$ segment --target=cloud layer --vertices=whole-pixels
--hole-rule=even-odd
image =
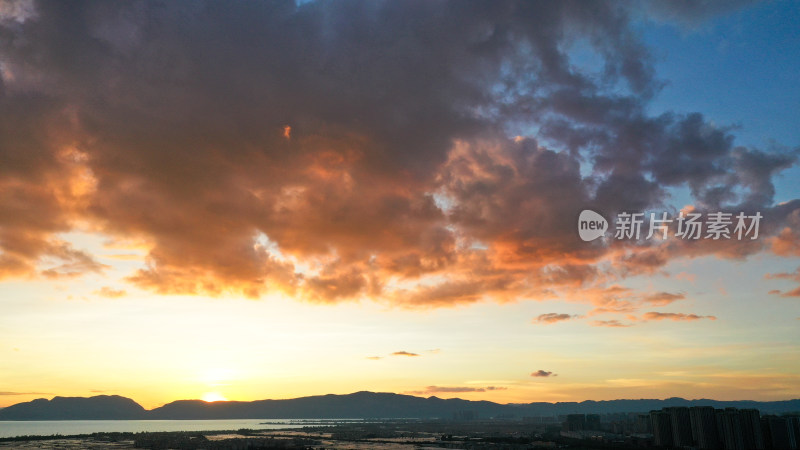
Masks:
[[[649,51],[633,31],[630,18],[641,13],[613,3],[551,2],[309,2],[113,2],[4,2],[0,8],[0,160],[0,277],[70,277],[107,270],[94,256],[72,246],[61,236],[72,230],[90,231],[147,248],[148,258],[126,281],[159,293],[233,294],[258,297],[275,290],[317,303],[369,298],[408,308],[438,307],[477,302],[560,297],[582,298],[596,307],[590,314],[629,314],[646,305],[663,306],[684,299],[683,293],[629,293],[609,291],[628,275],[658,272],[673,258],[711,255],[736,259],[764,251],[793,256],[800,248],[800,199],[774,205],[772,177],[796,163],[797,152],[737,147],[732,129],[711,123],[699,113],[646,114],[647,104],[663,83],[655,75]],[[696,211],[762,212],[760,240],[580,242],[575,231],[575,217],[587,204],[606,214],[668,207],[669,188],[688,188]],[[580,68],[571,51],[582,44],[598,58],[595,67]],[[694,314],[645,313],[645,320],[694,320]],[[659,7],[657,13],[682,18],[708,12]],[[536,318],[541,324],[571,319],[570,315],[551,313]],[[617,320],[597,320],[596,325],[625,326]],[[97,294],[114,298],[124,291],[108,289]]]
[[[506,387],[498,386],[475,387],[469,386],[427,386],[424,390],[410,391],[404,393],[414,395],[430,395],[440,393],[450,394],[455,393],[464,393],[483,392],[501,390],[506,390]]]

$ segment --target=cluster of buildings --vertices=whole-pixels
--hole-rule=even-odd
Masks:
[[[631,447],[652,447],[666,449],[737,450],[800,450],[800,415],[777,416],[773,415],[761,415],[758,409],[742,409],[734,408],[716,409],[710,406],[679,407],[668,407],[645,414],[638,413],[618,414],[572,414],[561,417],[561,436],[574,439],[600,441],[607,443],[622,442]]]
[[[800,437],[800,416],[761,416],[759,410],[730,408],[718,409],[708,406],[668,407],[658,411],[651,411],[650,415],[654,446],[666,448],[688,448],[726,450],[797,450]]]

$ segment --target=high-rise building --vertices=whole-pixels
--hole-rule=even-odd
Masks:
[[[768,438],[766,447],[775,450],[793,450],[797,449],[797,440],[794,433],[792,421],[784,417],[772,416],[764,416],[761,420],[764,436]]]
[[[800,449],[800,416],[787,416],[786,419],[789,423],[790,434],[794,437],[795,443],[796,448]]]
[[[760,412],[756,409],[741,409],[739,412],[742,431],[742,436],[745,448],[756,450],[764,450],[765,446],[762,434],[760,422]]]
[[[717,450],[722,449],[722,443],[717,428],[716,412],[714,408],[710,406],[689,407],[689,412],[693,438],[696,446],[700,449],[705,450]]]
[[[737,408],[727,408],[724,410],[717,410],[716,413],[718,431],[725,450],[750,450],[745,447],[743,438],[741,420]]]
[[[663,410],[670,415],[671,428],[673,437],[673,445],[676,447],[687,447],[693,445],[692,434],[692,429],[688,407],[668,407]]]
[[[654,445],[662,447],[673,447],[673,437],[670,414],[664,411],[651,411],[650,414],[654,438]]]
[[[636,417],[636,424],[635,429],[636,433],[652,433],[652,425],[649,414],[638,414]]]
[[[586,418],[584,414],[568,414],[565,423],[566,427],[566,431],[581,431],[586,429]]]
[[[586,414],[586,423],[585,425],[587,430],[601,430],[601,424],[600,415],[596,414]]]

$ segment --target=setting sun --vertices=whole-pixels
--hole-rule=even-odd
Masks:
[[[365,393],[533,405],[514,417],[555,417],[581,410],[537,409],[543,403],[675,398],[775,402],[800,399],[800,88],[800,9],[795,2],[605,2],[298,0],[235,2],[178,1],[64,2],[49,0],[0,0],[0,440],[7,419],[44,417],[25,408],[51,408],[60,421],[65,402],[100,402],[110,414],[84,407],[86,417],[167,420],[291,414],[269,402],[311,397],[327,406],[333,394],[367,402]],[[315,415],[395,414],[324,406]]]
[[[202,400],[206,402],[208,402],[227,401],[228,399],[219,393],[217,392],[211,392],[204,394]]]

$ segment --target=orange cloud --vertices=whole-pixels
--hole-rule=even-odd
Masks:
[[[797,255],[800,198],[775,205],[773,177],[796,162],[795,153],[733,146],[734,135],[696,113],[649,116],[644,113],[660,81],[623,8],[599,5],[597,14],[575,14],[563,3],[450,11],[450,21],[464,26],[431,27],[423,49],[413,30],[430,17],[442,17],[439,3],[417,2],[397,14],[392,3],[349,9],[325,2],[248,11],[254,28],[202,6],[184,14],[153,9],[146,20],[123,4],[77,6],[66,19],[56,5],[43,2],[25,26],[0,25],[9,38],[0,43],[3,72],[0,104],[5,120],[0,125],[0,278],[23,277],[63,278],[102,272],[107,268],[86,251],[71,247],[58,236],[77,229],[148,243],[146,260],[124,280],[140,288],[163,294],[241,295],[257,299],[273,291],[316,303],[372,299],[405,308],[448,307],[486,301],[503,302],[557,298],[593,305],[592,314],[634,314],[645,304],[662,306],[681,299],[677,293],[646,294],[618,288],[631,275],[661,273],[671,260],[709,255],[739,259],[764,251],[786,256]],[[674,187],[688,187],[698,212],[725,210],[761,211],[764,217],[758,240],[580,241],[575,230],[577,214],[589,204],[606,214],[664,206]],[[562,50],[569,42],[590,42],[614,83],[630,87],[625,93],[610,94],[579,69]],[[135,43],[98,33],[97,23],[115,24],[125,16]],[[538,131],[535,137],[505,136],[502,124],[521,122]],[[475,40],[487,27],[508,33],[478,53]],[[380,43],[397,40],[395,29],[411,30],[389,49]],[[544,16],[556,21],[551,27],[531,27]],[[52,23],[70,23],[46,33],[36,31]],[[495,86],[517,79],[500,95]],[[220,24],[212,30],[189,22]],[[254,44],[270,51],[251,52]],[[216,33],[241,28],[240,34]]]
[[[782,279],[791,280],[795,281],[800,282],[800,267],[793,272],[789,273],[782,273],[766,274],[765,277],[767,279]],[[800,297],[800,286],[792,290],[787,291],[783,291],[775,289],[768,292],[769,294],[778,295],[785,297]]]
[[[776,273],[770,274],[766,274],[764,279],[785,279],[797,281],[800,281],[800,267],[793,272]]]
[[[118,298],[126,296],[127,292],[124,290],[115,289],[105,286],[100,289],[93,292],[96,296],[97,295],[108,298]]]
[[[787,291],[773,290],[769,291],[770,294],[779,295],[782,297],[800,297],[800,287],[797,287],[797,288]]]
[[[643,300],[648,303],[657,306],[663,306],[667,305],[676,301],[686,299],[685,294],[679,293],[675,294],[666,292],[660,292],[645,296]]]
[[[676,273],[675,278],[681,280],[686,280],[692,283],[694,283],[695,282],[697,278],[696,274],[694,274],[686,272],[681,272],[677,274]]]
[[[786,257],[793,256],[800,256],[800,211],[795,210],[790,213],[786,219],[786,226],[778,231],[773,237],[769,238],[771,249],[775,254]]]

